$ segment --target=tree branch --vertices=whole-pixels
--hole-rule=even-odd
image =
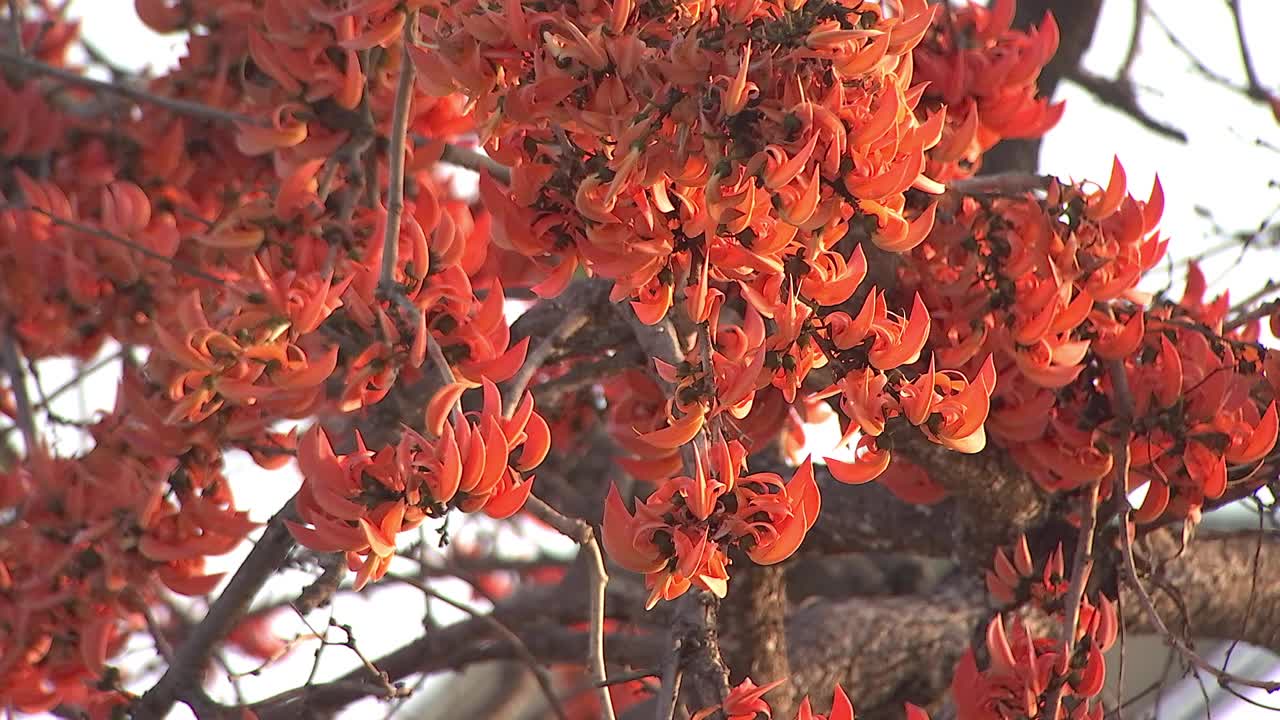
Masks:
[[[136,720],[165,717],[175,701],[186,701],[202,691],[198,684],[200,675],[209,662],[214,649],[248,610],[253,599],[266,581],[284,562],[296,543],[284,523],[285,519],[296,519],[292,499],[271,518],[265,531],[222,593],[210,607],[206,615],[177,650],[175,658],[159,681],[136,702],[132,709],[132,717]]]
[[[415,69],[409,51],[412,44],[412,30],[417,24],[417,11],[409,12],[403,28],[401,50],[402,56],[389,136],[387,214],[379,286],[379,290],[384,297],[390,297],[398,291],[395,285],[395,270],[398,260],[399,239],[404,202],[404,164],[407,127],[412,100]],[[369,178],[368,182],[376,182],[376,176]]]
[[[1075,67],[1066,73],[1065,78],[1069,80],[1086,91],[1101,103],[1124,114],[1155,134],[1183,143],[1187,142],[1188,138],[1185,132],[1162,121],[1146,112],[1138,103],[1133,83],[1125,76],[1113,79],[1094,74],[1080,67]]]

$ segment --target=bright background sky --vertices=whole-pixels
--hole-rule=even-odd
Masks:
[[[1106,183],[1113,155],[1120,155],[1134,193],[1143,198],[1158,171],[1167,197],[1163,229],[1173,239],[1169,253],[1174,260],[1190,257],[1221,241],[1230,232],[1253,231],[1280,206],[1276,169],[1280,167],[1280,127],[1267,109],[1203,79],[1153,20],[1147,19],[1133,76],[1139,86],[1139,102],[1150,114],[1188,133],[1187,145],[1157,137],[1124,116],[1103,107],[1074,85],[1064,81],[1057,96],[1068,100],[1066,116],[1046,141],[1041,170],[1065,177],[1087,178]],[[138,22],[129,0],[72,0],[71,13],[84,19],[83,37],[122,67],[164,69],[182,53],[181,38],[156,36]],[[418,591],[385,583],[361,597],[343,596],[335,602],[336,618],[353,625],[362,652],[374,659],[420,634],[423,600]],[[1243,85],[1244,78],[1230,18],[1223,3],[1190,3],[1183,0],[1148,0],[1148,7],[1213,71]],[[264,521],[295,492],[299,481],[295,471],[263,472],[241,454],[228,455],[226,472],[242,502],[250,502],[255,520]],[[1254,251],[1238,266],[1235,253],[1225,253],[1203,264],[1212,288],[1240,298],[1280,274],[1280,253]],[[1092,71],[1109,77],[1124,56],[1132,26],[1132,4],[1124,0],[1105,0],[1102,21],[1084,65]],[[1280,90],[1280,47],[1269,36],[1280,23],[1280,1],[1243,0],[1246,26],[1253,30],[1250,49],[1265,86]],[[259,677],[242,679],[243,692],[252,700],[301,684],[311,669],[312,642]],[[59,413],[74,416],[111,408],[119,366],[104,367],[81,395],[70,394],[54,404]],[[1186,681],[1167,692],[1161,717],[1195,717],[1205,712],[1198,687]],[[1244,674],[1280,676],[1280,668],[1264,653],[1236,652],[1231,669]],[[491,542],[494,527],[455,515],[449,526],[456,542]],[[329,648],[318,679],[334,678],[354,665],[344,648]],[[41,363],[44,387],[54,388],[76,371],[69,363]],[[1248,718],[1259,712],[1230,697],[1214,704],[1216,717]],[[1184,276],[1181,268],[1172,275],[1163,268],[1147,278],[1146,290],[1171,285],[1178,293]],[[277,586],[283,598],[309,580],[300,572],[285,571]],[[73,452],[82,439],[67,429],[48,429],[62,451]],[[344,717],[381,717],[386,709],[367,701],[349,708]],[[456,599],[471,602],[463,584],[442,582],[433,586]],[[501,530],[503,548],[532,546],[528,540],[511,542],[526,527]],[[283,617],[277,629],[286,637],[306,630],[294,617]],[[219,569],[233,570],[248,548],[219,559]],[[448,608],[432,607],[441,622],[452,622],[461,614]],[[241,672],[254,668],[254,662],[232,656],[232,666]],[[139,642],[134,657],[143,662],[151,652],[150,644]],[[313,612],[312,623],[322,629],[329,611]],[[548,539],[559,551],[570,551],[566,540]],[[141,679],[136,688],[148,688],[155,676]],[[171,717],[191,717],[183,705]]]

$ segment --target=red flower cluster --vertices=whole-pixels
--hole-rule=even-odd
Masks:
[[[425,48],[413,55],[424,88],[443,94],[459,88],[473,97],[490,154],[513,169],[510,190],[482,179],[481,195],[496,217],[495,243],[534,259],[547,278],[538,292],[556,295],[580,264],[615,281],[614,300],[630,297],[643,320],[656,323],[682,294],[696,323],[711,318],[721,294],[709,281],[739,283],[773,298],[785,258],[803,247],[818,259],[819,273],[841,272],[844,260],[831,252],[854,212],[875,213],[883,226],[875,241],[884,248],[901,249],[922,238],[932,217],[910,222],[904,215],[903,191],[915,184],[937,193],[941,188],[921,175],[924,150],[936,143],[944,115],[919,124],[912,112],[921,88],[912,84],[910,54],[935,13],[923,2],[911,1],[891,13],[877,3],[820,1],[809,3],[748,0],[715,9],[697,4],[676,8],[618,0],[530,12],[519,3],[496,5],[468,2],[445,5],[422,25]]]
[[[986,641],[989,666],[980,670],[975,652],[971,649],[961,658],[953,678],[952,690],[960,719],[979,720],[1017,716],[1032,718],[1048,717],[1047,699],[1056,692],[1062,709],[1061,699],[1074,696],[1081,700],[1064,717],[1095,720],[1103,715],[1102,703],[1091,701],[1100,694],[1106,675],[1104,654],[1116,640],[1119,626],[1115,605],[1101,594],[1096,605],[1086,597],[1081,597],[1075,627],[1070,629],[1072,653],[1068,654],[1059,639],[1033,637],[1020,616],[1013,619],[1012,638],[1007,634],[1002,614],[994,616],[987,625]],[[1024,535],[1008,552],[1003,548],[996,549],[994,569],[986,572],[986,586],[994,599],[1013,608],[1027,602],[1054,618],[1062,626],[1070,615],[1065,605],[1070,590],[1060,543],[1045,561],[1038,580],[1033,558]]]
[[[928,155],[926,169],[929,176],[943,182],[970,176],[980,170],[982,154],[1005,138],[1026,138],[1042,136],[1058,122],[1066,105],[1062,101],[1051,105],[1046,98],[1036,98],[1036,81],[1043,67],[1058,49],[1058,28],[1052,15],[1047,13],[1039,27],[1020,32],[1009,29],[1016,10],[1016,0],[996,0],[987,7],[970,2],[955,9],[947,23],[934,23],[913,55],[917,81],[929,83],[917,112],[945,107],[948,115],[943,139]]]
[[[532,396],[527,393],[511,417],[503,417],[498,388],[486,379],[484,409],[468,418],[457,412],[449,425],[445,418],[466,386],[458,383],[439,391],[428,410],[427,425],[433,440],[406,427],[398,443],[371,452],[357,431],[355,452],[336,455],[324,430],[314,425],[302,439],[299,449],[299,466],[305,480],[297,498],[296,509],[304,524],[288,521],[288,527],[300,542],[320,552],[346,552],[351,569],[357,571],[356,588],[383,577],[395,555],[397,534],[415,528],[428,518],[441,518],[453,507],[465,512],[482,511],[499,520],[518,513],[531,492],[534,478],[521,475],[541,464],[550,447],[550,433],[546,422],[534,411]]]
[[[807,460],[786,483],[774,473],[742,474],[746,467],[746,450],[739,441],[721,441],[711,448],[709,464],[698,454],[694,476],[669,479],[637,507],[634,515],[628,511],[615,485],[607,496],[602,537],[611,558],[628,569],[645,574],[650,593],[646,608],[652,608],[659,600],[672,600],[695,586],[723,598],[727,590],[728,548],[740,546],[754,562],[765,565],[777,563],[793,554],[817,518],[821,502],[811,465]]]

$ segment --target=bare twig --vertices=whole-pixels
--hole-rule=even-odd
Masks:
[[[124,350],[121,350],[97,361],[89,366],[78,370],[76,375],[48,393],[46,397],[32,407],[33,411],[47,409],[48,404],[67,392],[77,387],[90,375],[112,363],[122,359]],[[12,426],[0,430],[0,442],[4,439],[16,426]]]
[[[670,647],[662,662],[662,671],[660,691],[657,699],[655,720],[670,720],[674,717],[682,683],[683,671],[681,660],[683,644],[683,636],[674,626],[671,631]]]
[[[1245,73],[1247,84],[1247,90],[1250,96],[1255,98],[1266,97],[1267,94],[1261,83],[1253,63],[1246,39],[1245,29],[1239,0],[1227,0],[1227,6],[1230,11],[1236,35],[1243,68]]]
[[[1171,632],[1160,617],[1152,599],[1140,581],[1135,563],[1130,530],[1129,505],[1125,501],[1121,518],[1120,537],[1122,564],[1121,570],[1157,634],[1189,664],[1212,675],[1223,686],[1231,684],[1261,689],[1269,693],[1280,691],[1280,681],[1264,681],[1241,677],[1217,667],[1203,658],[1186,644],[1184,640]],[[1114,389],[1113,410],[1120,421],[1123,432],[1115,450],[1113,496],[1123,499],[1128,485],[1130,463],[1129,444],[1131,439],[1134,404],[1122,360],[1114,360],[1107,363],[1107,369]]]
[[[1173,46],[1188,58],[1194,70],[1210,81],[1231,90],[1245,95],[1253,100],[1267,101],[1267,94],[1259,88],[1241,87],[1229,78],[1211,69],[1201,61],[1185,43],[1173,33],[1170,27],[1154,12],[1148,9],[1148,13],[1162,31]]]
[[[303,589],[293,604],[296,611],[303,615],[329,603],[344,579],[348,571],[344,553],[330,553],[321,556],[320,563],[323,572],[310,584]]]
[[[408,14],[403,30],[402,57],[389,138],[389,169],[387,215],[379,288],[384,297],[389,297],[395,290],[395,270],[398,260],[398,249],[401,221],[404,205],[404,165],[406,137],[415,72],[415,66],[408,51],[412,43],[412,32],[417,23],[417,10]],[[376,177],[369,179],[376,182]]]
[[[591,678],[596,685],[604,720],[615,720],[615,714],[606,681],[607,677],[605,665],[604,646],[605,594],[609,578],[604,565],[602,552],[591,526],[584,521],[563,515],[536,496],[531,494],[526,503],[526,509],[537,518],[578,543],[586,554],[589,583],[589,610],[590,626],[588,647],[587,668]]]
[[[1012,171],[987,175],[982,175],[950,182],[947,187],[949,192],[961,195],[1017,195],[1047,188],[1054,178],[1048,175]]]
[[[184,262],[162,254],[138,244],[127,238],[96,227],[58,216],[42,208],[22,205],[8,205],[14,209],[28,210],[48,218],[55,224],[106,239],[126,247],[148,258],[165,263],[184,274],[213,283],[232,291],[241,292],[222,278],[208,273]]]
[[[22,55],[25,51],[22,35],[22,20],[23,16],[18,4],[18,0],[8,0],[10,44],[18,55]]]
[[[48,65],[24,56],[0,50],[0,63],[52,78],[64,84],[120,96],[141,104],[147,104],[162,108],[178,114],[210,121],[238,123],[253,126],[270,126],[267,119],[242,114],[190,101],[156,95],[137,88],[127,83],[114,83],[101,81],[60,68]]]
[[[568,720],[568,715],[555,690],[546,669],[536,658],[522,639],[507,626],[491,614],[479,612],[470,606],[447,597],[414,578],[401,575],[388,575],[393,579],[417,589],[426,596],[450,606],[488,625],[508,642],[520,661],[524,663],[533,675],[556,716],[561,720]]]
[[[1133,18],[1133,25],[1127,50],[1124,58],[1116,74],[1117,78],[1123,81],[1129,81],[1132,66],[1136,58],[1140,44],[1141,34],[1146,15],[1146,0],[1133,0],[1134,9]]]
[[[478,152],[452,144],[445,144],[441,158],[442,162],[477,172],[485,171],[494,179],[506,184],[511,184],[511,170],[490,157]]]
[[[1132,82],[1123,77],[1115,79],[1103,77],[1089,72],[1081,68],[1074,68],[1066,73],[1065,77],[1089,93],[1100,102],[1128,116],[1155,134],[1184,143],[1188,140],[1185,132],[1164,122],[1150,114],[1139,105]]]

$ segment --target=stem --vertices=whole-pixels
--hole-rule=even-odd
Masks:
[[[586,324],[588,317],[587,313],[582,307],[574,307],[549,335],[545,336],[527,356],[525,362],[503,389],[502,395],[504,399],[502,411],[504,416],[509,417],[515,410],[537,371],[544,365],[558,344],[564,342]]]
[[[530,495],[525,507],[532,515],[579,544],[587,555],[586,567],[588,572],[590,600],[589,608],[590,628],[588,639],[587,668],[592,681],[597,689],[603,720],[616,720],[608,687],[604,651],[605,598],[607,585],[609,579],[598,542],[591,526],[583,520],[568,517],[553,508],[535,495]]]
[[[389,169],[387,215],[379,288],[384,297],[389,297],[394,290],[401,220],[404,204],[404,160],[409,111],[411,106],[415,69],[409,51],[412,41],[412,31],[417,23],[417,11],[409,13],[404,26],[402,42],[402,57],[389,138]],[[376,182],[376,178],[370,178],[370,182]]]
[[[1086,491],[1079,538],[1073,564],[1072,576],[1064,607],[1066,614],[1062,625],[1063,643],[1069,664],[1074,654],[1077,629],[1080,613],[1080,605],[1084,597],[1085,589],[1093,564],[1093,543],[1097,517],[1100,480],[1090,484]],[[1058,718],[1066,683],[1061,683],[1053,690],[1047,705],[1048,711],[1046,717]]]
[[[401,575],[391,575],[393,579],[417,589],[426,596],[450,606],[488,625],[508,642],[517,656],[528,668],[533,675],[557,718],[561,720],[568,720],[568,715],[553,687],[551,678],[523,640],[506,625],[492,615],[481,613],[468,605],[454,600],[443,595],[416,579]]]

